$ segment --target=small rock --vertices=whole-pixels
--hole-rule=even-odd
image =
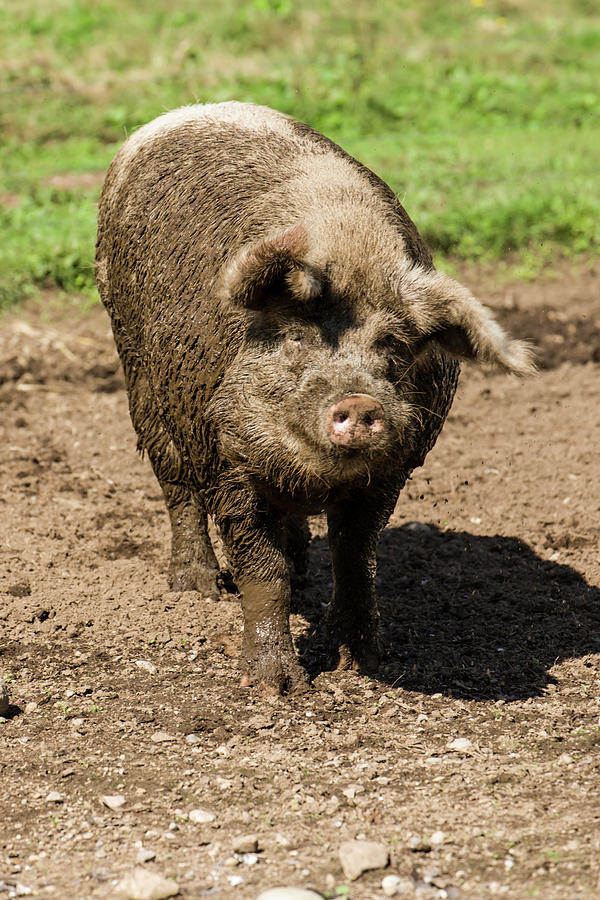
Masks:
[[[194,809],[189,812],[189,821],[198,824],[207,824],[215,820],[215,815],[208,811],[200,808],[198,809]]]
[[[137,853],[136,858],[136,864],[142,864],[154,860],[156,857],[156,853],[148,848],[140,847]]]
[[[243,835],[235,839],[233,846],[233,851],[240,854],[249,853],[255,853],[259,848],[258,836],[251,834],[247,835]]]
[[[414,885],[412,879],[400,878],[399,876],[391,874],[383,878],[381,885],[382,891],[386,897],[392,897],[407,893],[413,894]]]
[[[311,890],[293,887],[275,887],[261,893],[256,900],[322,900],[322,895],[316,893]]]
[[[473,746],[472,742],[467,738],[457,738],[446,745],[447,749],[459,752],[467,752],[471,750]]]
[[[431,868],[423,871],[422,879],[425,883],[429,885],[434,884],[436,879],[441,875],[441,870],[438,868]]]
[[[107,881],[113,877],[113,873],[109,868],[99,867],[92,870],[92,875],[98,882],[103,883]]]
[[[157,675],[157,669],[155,665],[151,662],[147,660],[136,660],[135,664],[137,667],[146,671],[152,675]]]
[[[46,802],[53,803],[64,803],[64,798],[61,794],[56,791],[51,791],[46,797]]]
[[[235,856],[230,856],[225,859],[223,863],[224,867],[233,868],[237,867],[240,863],[240,859]]]
[[[258,855],[255,853],[245,853],[240,855],[241,861],[244,864],[250,866],[254,865],[258,863],[259,859]]]
[[[436,847],[442,846],[446,840],[446,834],[442,831],[436,831],[431,835],[430,840],[431,844]]]
[[[356,784],[352,784],[344,789],[343,788],[341,793],[350,800],[354,799],[358,793],[362,791],[361,786]]]
[[[176,737],[165,732],[157,732],[151,736],[151,740],[156,743],[175,741]]]
[[[415,835],[408,839],[408,847],[412,852],[419,853],[427,853],[431,852],[432,848],[431,844],[429,842],[418,836]]]
[[[4,681],[0,678],[0,715],[2,715],[8,711],[9,705],[9,694],[8,689]]]
[[[339,849],[339,856],[345,876],[351,880],[356,880],[364,871],[386,867],[389,860],[389,853],[384,846],[375,842],[355,840],[343,843]]]
[[[414,533],[421,534],[425,535],[431,533],[432,527],[422,522],[414,521],[408,523],[404,526],[406,530]]]
[[[560,765],[569,765],[574,761],[572,756],[568,753],[564,752],[558,757],[557,762]]]
[[[278,833],[275,835],[275,839],[278,845],[286,849],[290,850],[295,849],[295,842],[287,835],[282,833]]]
[[[193,734],[188,734],[185,738],[187,744],[194,745],[200,743],[200,739],[197,735]]]
[[[137,866],[133,872],[125,876],[116,886],[116,892],[130,900],[164,900],[179,893],[179,887],[176,882]]]
[[[236,887],[243,883],[243,877],[239,875],[227,875],[227,880],[232,887]]]
[[[395,875],[387,875],[382,880],[381,887],[383,892],[386,897],[392,897],[398,894],[398,889],[402,879]]]
[[[104,795],[100,797],[101,803],[110,809],[114,811],[118,811],[125,804],[126,800],[123,795]]]

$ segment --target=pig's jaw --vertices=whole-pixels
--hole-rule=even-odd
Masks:
[[[409,433],[397,423],[390,423],[385,435],[378,436],[367,448],[347,446],[332,443],[319,429],[294,431],[282,425],[257,432],[249,422],[246,427],[238,422],[235,428],[223,425],[219,430],[220,455],[233,468],[240,468],[259,482],[285,495],[300,494],[319,503],[330,491],[340,487],[364,486],[401,470],[405,454],[403,446]]]

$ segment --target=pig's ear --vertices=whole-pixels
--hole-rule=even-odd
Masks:
[[[244,248],[229,265],[223,276],[221,292],[222,297],[237,306],[252,310],[261,310],[291,298],[303,304],[318,296],[322,290],[322,283],[318,273],[305,260],[308,244],[308,235],[303,225],[297,225],[275,236]]]
[[[509,372],[522,376],[535,373],[534,355],[531,347],[525,342],[511,339],[495,320],[491,312],[472,295],[465,287],[446,275],[435,270],[426,271],[415,268],[402,277],[402,299],[407,305],[418,334],[426,341],[434,340],[448,352],[457,357],[495,365]]]

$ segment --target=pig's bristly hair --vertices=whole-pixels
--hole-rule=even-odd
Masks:
[[[249,309],[263,308],[268,302],[270,294],[286,289],[296,300],[305,303],[317,297],[322,289],[321,279],[315,269],[304,261],[308,246],[308,235],[305,226],[298,224],[274,236],[244,248],[227,268],[223,277],[221,296],[235,305]]]

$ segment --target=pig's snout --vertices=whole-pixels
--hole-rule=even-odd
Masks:
[[[325,430],[328,438],[334,445],[351,449],[366,449],[377,435],[381,434],[386,430],[386,425],[383,407],[379,402],[369,395],[356,393],[347,395],[330,407],[326,413],[325,424]]]

